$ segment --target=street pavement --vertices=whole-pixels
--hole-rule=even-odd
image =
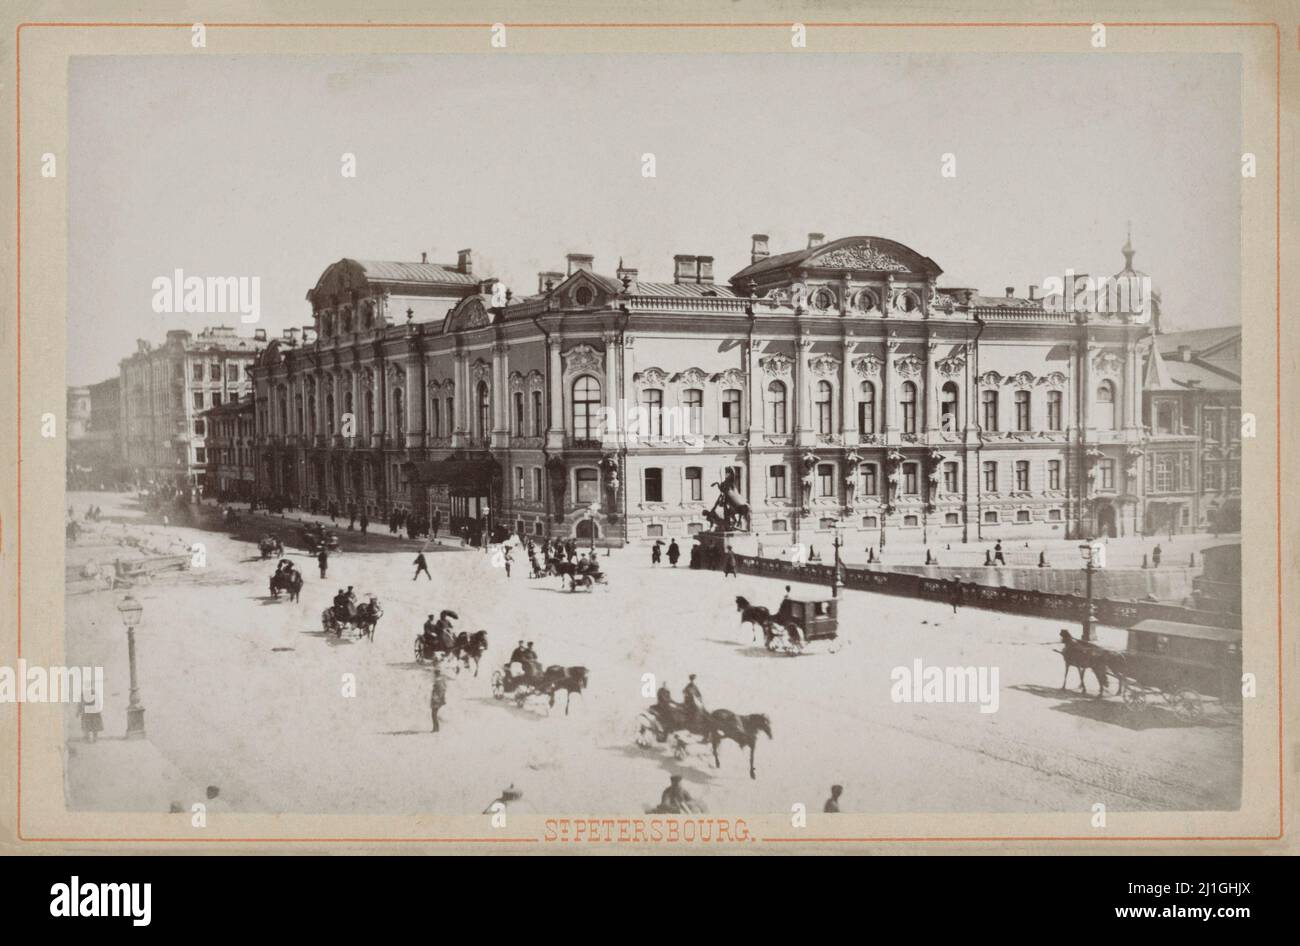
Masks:
[[[157,809],[213,785],[227,810],[276,813],[479,813],[511,783],[535,811],[591,815],[641,813],[676,774],[716,813],[787,813],[797,801],[819,811],[832,783],[845,785],[842,810],[870,812],[1079,812],[1082,819],[1098,801],[1113,810],[1224,810],[1240,804],[1241,718],[1215,705],[1199,724],[1184,724],[1160,706],[1137,718],[1112,694],[1101,700],[1061,689],[1063,667],[1053,621],[853,591],[844,591],[839,611],[843,649],[793,657],[768,653],[739,622],[734,596],[776,609],[784,590],[779,580],[650,566],[649,549],[629,548],[602,558],[610,585],[572,594],[559,579],[529,579],[518,557],[510,577],[484,552],[437,545],[426,551],[433,579],[412,581],[415,544],[377,532],[331,557],[328,579],[320,580],[312,557],[290,548],[306,580],[300,603],[270,599],[266,583],[275,563],[259,560],[249,523],[238,533],[146,524],[132,497],[89,492],[68,497],[78,514],[90,501],[103,506],[107,530],[151,531],[206,546],[207,565],[131,589],[146,609],[136,639],[150,753],[122,740],[128,691],[125,642],[114,606],[121,590],[68,595],[66,632],[70,663],[106,666],[105,739],[84,745],[75,715],[68,711],[69,807],[94,810]],[[708,708],[769,715],[774,738],[759,737],[753,781],[744,754],[732,743],[722,744],[720,770],[702,746],[678,762],[664,746],[643,749],[634,744],[637,717],[662,681],[678,695],[693,672]],[[439,734],[429,731],[430,669],[413,661],[413,642],[426,616],[446,608],[460,614],[457,630],[487,629],[491,646],[478,675],[452,678]],[[563,692],[551,711],[542,697],[522,707],[492,698],[489,680],[519,640],[533,641],[543,663],[587,666],[591,685],[565,715]],[[998,668],[998,711],[984,714],[974,703],[895,703],[890,671],[922,665]],[[378,596],[385,611],[373,642],[323,635],[320,616],[337,590],[348,585]],[[1100,643],[1123,649],[1123,631],[1103,627]],[[821,594],[825,589],[795,585],[794,592]]]

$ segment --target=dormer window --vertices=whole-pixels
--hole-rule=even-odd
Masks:
[[[574,294],[575,301],[578,305],[585,306],[592,304],[594,296],[592,289],[587,286],[579,286]]]
[[[812,299],[813,307],[818,310],[824,310],[831,309],[835,303],[835,298],[833,293],[828,289],[823,288],[815,292]]]
[[[857,297],[856,303],[859,310],[865,313],[869,313],[878,310],[878,301],[875,295],[868,290],[862,290]]]

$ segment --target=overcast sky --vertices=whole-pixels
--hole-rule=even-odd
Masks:
[[[646,279],[671,279],[673,253],[712,254],[720,281],[748,263],[750,233],[769,232],[773,253],[804,247],[809,231],[894,238],[935,260],[945,271],[939,284],[1019,293],[1066,268],[1105,275],[1120,270],[1126,223],[1132,221],[1136,267],[1152,275],[1176,328],[1239,322],[1240,61],[1232,55],[859,55],[804,53],[782,55],[309,57],[79,57],[70,66],[69,384],[91,383],[113,375],[138,336],[160,342],[168,328],[238,323],[237,317],[154,314],[151,281],[180,267],[189,276],[260,276],[262,325],[272,333],[311,321],[305,294],[328,264],[341,258],[454,261],[458,248],[473,247],[476,274],[496,275],[518,292],[535,292],[538,269],[562,269],[565,252],[592,252],[597,271],[612,274],[620,256]],[[957,178],[940,177],[941,155],[956,155]],[[658,177],[641,177],[641,154],[656,155]],[[356,154],[356,178],[339,174],[343,152]]]

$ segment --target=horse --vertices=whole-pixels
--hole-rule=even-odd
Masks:
[[[725,709],[718,709],[707,714],[711,726],[709,735],[716,767],[720,769],[719,744],[724,739],[731,739],[742,749],[749,748],[749,770],[751,779],[756,779],[754,757],[758,734],[763,733],[772,738],[770,718],[765,714],[739,715]]]
[[[762,627],[765,637],[770,638],[771,634],[769,627],[775,616],[766,607],[759,605],[751,605],[745,597],[737,595],[735,599],[736,608],[740,615],[740,624],[750,624],[752,628]],[[753,635],[752,640],[757,640],[756,630]]]
[[[558,558],[548,559],[547,568],[547,574],[561,578],[562,588],[566,577],[570,585],[570,590],[573,590],[574,579],[577,574],[577,563]]]
[[[1107,673],[1114,675],[1117,680],[1118,693],[1122,696],[1124,689],[1124,660],[1123,655],[1091,643],[1075,639],[1067,629],[1060,629],[1060,639],[1064,648],[1060,651],[1066,665],[1061,689],[1065,690],[1071,668],[1076,668],[1079,674],[1080,684],[1079,689],[1087,695],[1085,675],[1086,670],[1091,669],[1099,684],[1098,699],[1105,694]]]
[[[488,646],[488,636],[486,630],[477,630],[472,636],[463,631],[457,635],[453,647],[453,654],[460,659],[467,670],[472,660],[474,671],[474,676],[478,677],[479,663]]]
[[[289,572],[285,571],[278,571],[270,578],[269,589],[272,596],[278,599],[280,591],[288,591],[291,603],[298,601],[303,584],[303,579],[300,572]]]
[[[549,708],[554,708],[556,692],[561,689],[566,691],[565,715],[568,715],[572,696],[575,692],[581,695],[588,684],[589,672],[587,668],[582,666],[567,667],[560,665],[549,665],[544,671],[538,691],[547,693],[549,697]]]

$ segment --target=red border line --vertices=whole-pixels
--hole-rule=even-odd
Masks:
[[[1275,390],[1275,485],[1277,485],[1277,562],[1278,599],[1278,833],[1272,836],[1232,836],[1232,837],[1092,837],[1023,836],[1009,837],[762,838],[764,842],[1279,841],[1286,834],[1286,741],[1284,741],[1282,646],[1284,604],[1282,567],[1282,27],[1272,21],[1170,22],[1170,21],[1096,21],[1096,22],[991,21],[936,23],[936,22],[816,22],[816,21],[781,21],[781,22],[671,22],[671,23],[501,23],[508,28],[533,30],[690,30],[690,29],[787,29],[797,22],[811,29],[1087,29],[1099,22],[1101,26],[1165,28],[1165,27],[1273,27],[1277,94],[1275,94],[1274,145],[1275,246],[1277,246],[1277,277],[1275,277],[1275,317],[1274,371],[1277,372],[1277,390]],[[17,484],[17,642],[19,659],[22,658],[22,29],[47,29],[47,27],[72,27],[72,29],[187,29],[201,22],[207,29],[489,30],[495,23],[210,22],[203,21],[183,22],[20,22],[14,30],[14,112],[16,112]],[[28,842],[86,842],[168,843],[537,843],[537,838],[56,838],[22,836],[22,703],[18,703],[17,839]],[[1300,27],[1297,27],[1296,44],[1300,48]]]

